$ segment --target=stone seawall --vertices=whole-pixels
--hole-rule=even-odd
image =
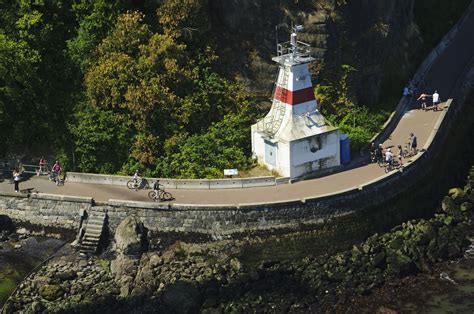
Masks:
[[[38,227],[59,229],[78,230],[80,225],[81,218],[83,214],[91,209],[93,202],[92,198],[46,194],[28,194],[6,193],[0,193],[0,214],[6,215],[10,217],[19,224],[26,223],[38,226]]]

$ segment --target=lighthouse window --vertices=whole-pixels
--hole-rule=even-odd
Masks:
[[[317,151],[321,149],[321,137],[319,136],[311,139],[309,143],[310,149],[310,150],[312,153],[316,153]]]

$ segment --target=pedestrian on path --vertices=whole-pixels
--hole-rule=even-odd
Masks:
[[[46,161],[43,156],[42,156],[39,161],[39,172],[37,174],[38,176],[42,174],[46,171]]]
[[[413,134],[415,133],[410,133],[410,146],[412,156],[417,154],[417,139],[416,135]]]
[[[440,97],[437,91],[435,89],[435,91],[432,96],[433,106],[433,111],[438,111],[438,105],[441,101]]]
[[[421,100],[421,108],[426,111],[427,111],[427,105],[426,107],[427,98],[431,96],[430,95],[423,93],[418,97],[417,101],[420,100]]]
[[[15,192],[19,192],[19,183],[21,179],[19,170],[16,167],[12,175],[13,175],[14,187]]]
[[[402,164],[403,166],[403,150],[402,145],[399,145],[397,146],[398,150],[398,157],[400,167]]]

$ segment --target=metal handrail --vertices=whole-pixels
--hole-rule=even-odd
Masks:
[[[288,42],[284,42],[277,45],[277,56],[281,56],[293,53],[294,49],[296,49],[296,55],[299,56],[306,56],[310,57],[311,56],[311,52],[309,48],[311,47],[308,43],[300,42],[302,41],[297,41],[297,45],[296,47],[291,44],[291,42],[287,41]]]

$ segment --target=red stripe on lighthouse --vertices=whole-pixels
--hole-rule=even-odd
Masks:
[[[315,100],[314,92],[312,87],[310,87],[295,91],[291,91],[283,88],[277,85],[274,96],[274,99],[278,100],[290,105],[296,105],[310,101]]]

